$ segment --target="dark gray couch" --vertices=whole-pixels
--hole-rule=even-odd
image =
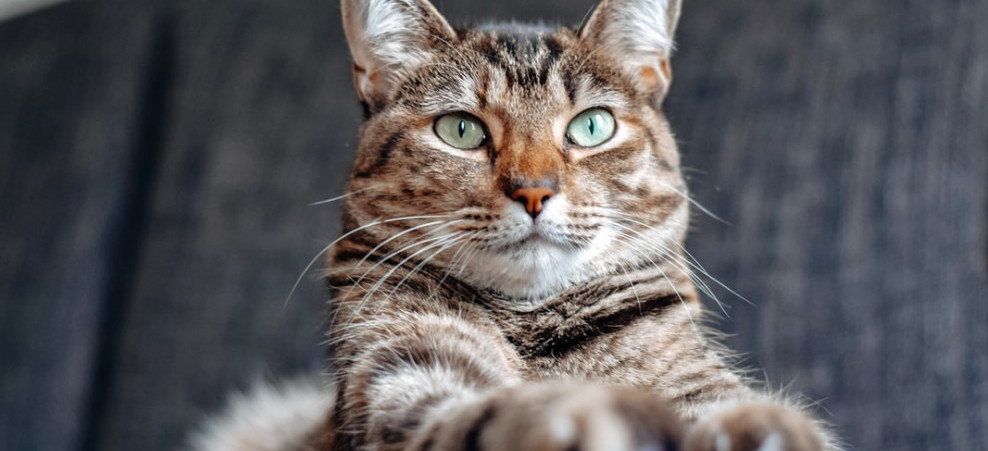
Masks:
[[[231,389],[321,368],[321,316],[325,293],[312,270],[291,299],[285,298],[310,258],[339,231],[333,206],[309,207],[308,203],[340,195],[354,146],[359,117],[335,0],[155,2],[75,1],[0,24],[0,450],[175,449],[204,414],[218,408]],[[988,4],[982,0],[685,0],[673,90],[667,103],[696,198],[727,224],[697,212],[689,248],[710,272],[756,305],[718,289],[731,318],[720,322],[730,346],[746,353],[757,377],[820,401],[851,446],[867,450],[981,449],[988,440]],[[576,23],[591,4],[590,0],[493,1],[437,1],[441,10],[458,19],[548,17]]]

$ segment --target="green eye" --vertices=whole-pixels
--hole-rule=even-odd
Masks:
[[[439,117],[436,121],[434,127],[435,133],[446,143],[455,148],[466,150],[475,149],[481,146],[486,138],[483,125],[480,120],[466,113],[452,113]]]
[[[592,108],[581,113],[574,118],[567,127],[567,138],[574,144],[581,147],[595,147],[605,142],[613,136],[615,131],[615,119],[608,111],[598,108]]]

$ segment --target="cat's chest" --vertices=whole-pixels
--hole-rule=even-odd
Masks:
[[[640,296],[636,298],[624,298],[619,291],[599,287],[573,292],[546,301],[538,307],[523,310],[510,308],[503,305],[495,306],[488,305],[481,307],[507,340],[524,360],[529,361],[533,369],[543,367],[539,362],[545,360],[557,368],[562,357],[572,355],[577,357],[611,338],[626,335],[634,329],[631,325],[647,318],[663,316],[668,309],[679,304],[679,298],[673,295]]]
[[[544,311],[539,314],[505,315],[500,321],[504,335],[517,352],[522,361],[525,377],[531,380],[555,380],[559,379],[594,380],[601,383],[625,386],[641,386],[662,390],[662,375],[667,374],[677,361],[664,354],[676,354],[685,337],[680,318],[688,307],[676,299],[662,298],[644,302],[641,306],[635,305],[631,308],[591,306],[569,312],[569,316],[558,311]]]

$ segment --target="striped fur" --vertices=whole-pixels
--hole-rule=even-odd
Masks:
[[[605,0],[579,30],[513,24],[454,30],[426,0],[343,0],[344,23],[354,58],[354,77],[367,115],[344,206],[344,235],[331,250],[326,275],[332,290],[329,339],[335,371],[336,400],[328,426],[318,429],[319,446],[340,450],[455,449],[571,449],[810,450],[839,448],[822,425],[783,397],[751,389],[704,330],[693,270],[698,268],[683,248],[690,208],[675,141],[660,107],[671,80],[672,35],[680,9],[679,0]],[[616,136],[596,148],[582,148],[566,141],[566,126],[573,117],[590,108],[606,108],[617,120]],[[479,150],[459,150],[443,143],[432,128],[436,118],[451,112],[467,112],[485,123],[487,138]],[[535,219],[509,193],[528,184],[553,187]]]

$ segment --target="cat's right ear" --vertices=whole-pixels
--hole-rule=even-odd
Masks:
[[[344,29],[354,62],[354,82],[359,98],[372,107],[385,101],[387,95],[396,79],[405,71],[426,64],[432,57],[431,48],[451,42],[456,39],[455,31],[427,0],[341,0]]]
[[[673,38],[680,13],[682,0],[602,0],[581,29],[580,34],[581,38],[592,42],[605,53],[611,55],[619,55],[619,61],[625,71],[635,79],[643,90],[652,94],[656,104],[661,102],[669,88],[672,78],[670,60],[673,50]]]

